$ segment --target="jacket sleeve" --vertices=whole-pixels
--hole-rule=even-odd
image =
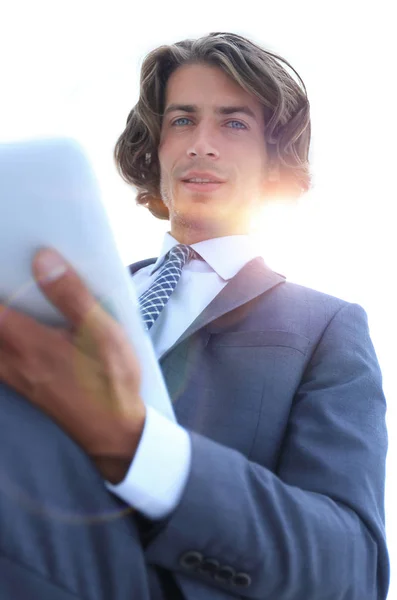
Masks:
[[[250,461],[240,453],[190,431],[192,446],[191,469],[183,495],[177,507],[168,518],[155,524],[145,550],[147,562],[226,591],[239,598],[264,600],[319,599],[385,600],[389,582],[389,565],[384,526],[384,489],[387,436],[385,420],[386,407],[379,364],[370,338],[366,312],[358,304],[345,304],[332,318],[313,352],[292,404],[288,426],[276,473]]]

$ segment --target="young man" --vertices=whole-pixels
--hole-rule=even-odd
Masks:
[[[34,261],[34,273],[47,296],[70,319],[73,333],[58,332],[10,310],[5,313],[0,330],[0,378],[10,387],[2,386],[1,447],[13,463],[5,465],[0,500],[2,598],[167,599],[183,598],[187,600],[239,598],[315,600],[323,599],[376,600],[387,598],[389,571],[384,525],[384,478],[387,438],[381,374],[369,333],[365,311],[359,306],[286,281],[285,277],[272,271],[254,251],[249,240],[250,224],[262,202],[284,196],[295,197],[309,188],[308,153],[310,138],[309,104],[304,89],[285,70],[280,59],[239,36],[220,33],[154,50],[143,64],[140,97],[117,144],[116,157],[122,175],[138,188],[138,202],[171,223],[159,257],[130,267],[141,299],[141,308],[160,361],[178,421],[174,425],[145,405],[139,395],[139,365],[119,326],[99,308],[71,266],[54,253],[43,251]],[[92,352],[84,350],[87,337]]]

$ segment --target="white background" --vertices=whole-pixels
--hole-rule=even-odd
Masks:
[[[394,512],[394,471],[397,448],[394,438],[397,427],[394,371],[396,328],[395,238],[396,206],[395,172],[397,123],[395,90],[397,49],[391,1],[337,1],[325,3],[307,0],[280,2],[263,0],[234,3],[203,0],[193,3],[172,0],[160,3],[119,0],[15,1],[0,6],[0,142],[32,137],[63,134],[77,138],[86,148],[98,177],[124,263],[156,255],[168,223],[155,220],[144,208],[135,208],[134,191],[120,180],[112,160],[113,145],[124,126],[128,112],[138,99],[140,65],[147,52],[160,45],[217,31],[230,31],[246,36],[289,60],[305,81],[312,109],[312,132],[311,162],[314,179],[314,189],[295,207],[274,207],[266,211],[256,237],[266,262],[289,279],[362,305],[368,313],[371,333],[384,376],[384,387],[388,402],[389,449],[386,500],[387,529],[392,567],[392,581],[389,598],[397,597],[393,566],[397,552],[397,518]]]

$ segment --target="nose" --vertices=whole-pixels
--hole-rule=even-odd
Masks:
[[[190,143],[187,150],[187,155],[191,158],[204,158],[209,157],[213,159],[219,158],[219,151],[215,142],[215,138],[208,127],[202,127],[198,126],[192,138],[190,139]]]

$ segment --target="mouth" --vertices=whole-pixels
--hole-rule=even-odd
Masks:
[[[185,188],[186,189],[197,192],[212,192],[217,190],[224,182],[215,175],[210,172],[190,172],[181,181]]]
[[[215,191],[220,188],[223,184],[223,182],[215,181],[198,181],[194,179],[189,180],[182,180],[182,183],[185,188],[192,191],[205,192],[211,192]]]

